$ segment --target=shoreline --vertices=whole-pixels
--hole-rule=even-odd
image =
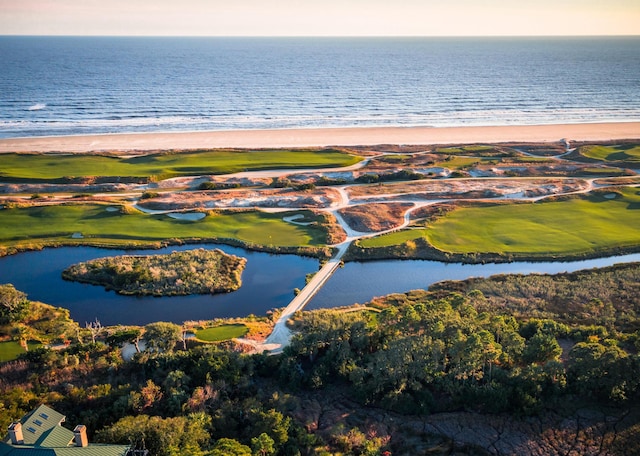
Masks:
[[[292,148],[338,146],[369,146],[382,144],[415,145],[493,143],[528,142],[536,143],[555,142],[565,139],[572,141],[603,141],[633,139],[640,139],[640,122],[608,122],[600,123],[496,126],[440,127],[371,127],[244,130],[138,133],[100,134],[89,135],[10,138],[0,139],[0,153],[21,152],[55,152],[78,153],[87,152],[180,150],[231,148]]]

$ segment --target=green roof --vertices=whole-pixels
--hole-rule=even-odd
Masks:
[[[44,434],[56,427],[60,427],[60,424],[65,421],[65,416],[45,405],[41,405],[21,420],[25,446],[26,445],[34,445],[41,439]],[[66,430],[71,434],[71,438],[73,438],[73,432]]]
[[[60,425],[65,421],[65,416],[45,405],[40,406],[21,419],[24,444],[12,445],[9,435],[5,441],[0,440],[0,456],[125,456],[129,449],[129,445],[90,444],[84,447],[75,446],[74,437],[74,432]]]
[[[61,426],[55,426],[55,427],[44,433],[42,435],[38,440],[35,445],[36,446],[46,448],[51,448],[64,447],[69,446],[72,442],[74,438],[74,433],[71,431]]]
[[[75,447],[75,446],[64,448],[39,448],[31,446],[12,446],[0,442],[0,456],[124,456],[130,447],[123,445],[109,445],[91,444],[86,447]]]

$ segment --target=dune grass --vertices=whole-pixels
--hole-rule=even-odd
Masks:
[[[621,145],[612,145],[608,146],[602,145],[593,145],[585,146],[579,150],[583,156],[590,158],[610,162],[616,162],[620,161],[627,162],[640,162],[640,145],[625,144]]]
[[[99,176],[108,177],[167,178],[188,175],[219,174],[253,170],[281,169],[348,166],[357,163],[360,158],[338,150],[282,150],[237,151],[223,150],[174,153],[162,153],[133,157],[123,157],[89,154],[3,154],[1,158],[0,177],[7,179],[48,180],[69,177]]]
[[[199,330],[195,333],[197,339],[206,342],[214,342],[227,340],[235,338],[242,337],[248,333],[249,329],[245,324],[227,324],[223,325]]]
[[[148,215],[132,209],[111,211],[105,205],[86,204],[2,209],[0,213],[0,245],[11,246],[27,242],[71,240],[73,233],[81,233],[82,237],[81,241],[86,244],[106,242],[112,245],[134,241],[160,241],[170,239],[195,239],[229,238],[251,243],[270,246],[319,246],[325,244],[326,236],[322,229],[312,226],[303,226],[284,222],[282,218],[290,213],[273,214],[255,211],[249,212],[212,214],[198,221],[175,220],[165,215]]]
[[[433,223],[427,233],[427,237],[431,244],[442,251],[460,253],[550,254],[579,254],[640,245],[640,191],[635,188],[627,188],[618,191],[613,199],[609,199],[613,194],[592,194],[564,200],[522,204],[499,205],[486,207],[464,207],[448,213]]]

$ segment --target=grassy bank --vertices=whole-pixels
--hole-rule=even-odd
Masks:
[[[273,214],[255,211],[231,213],[212,213],[197,221],[177,220],[164,215],[150,215],[128,208],[90,204],[2,209],[0,213],[0,245],[8,249],[35,248],[39,245],[69,245],[78,244],[128,246],[140,244],[147,245],[168,240],[186,240],[191,241],[221,239],[235,239],[245,244],[255,244],[274,248],[289,247],[313,247],[325,245],[326,233],[319,227],[290,224],[281,219],[289,213]]]
[[[0,176],[3,180],[52,180],[67,177],[97,176],[106,177],[115,177],[166,178],[190,175],[217,174],[256,170],[349,166],[358,162],[360,158],[338,150],[329,149],[325,150],[262,150],[252,151],[222,150],[175,153],[163,153],[132,157],[124,157],[89,154],[62,155],[58,154],[3,154],[3,164]]]
[[[352,259],[395,257],[436,259],[441,256],[448,256],[464,261],[466,256],[473,255],[477,261],[485,255],[488,262],[513,257],[532,259],[555,258],[562,256],[577,258],[591,257],[597,254],[619,253],[629,250],[636,250],[640,244],[640,191],[636,188],[625,188],[614,191],[535,203],[461,207],[442,216],[425,228],[408,229],[360,241]],[[427,241],[430,246],[428,253],[422,248]]]

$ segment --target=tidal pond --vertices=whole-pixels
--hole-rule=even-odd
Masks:
[[[291,255],[276,255],[216,244],[203,245],[173,246],[157,250],[122,251],[89,247],[65,247],[25,253],[0,258],[0,283],[12,283],[18,289],[27,293],[30,299],[69,309],[72,317],[82,325],[97,318],[103,325],[130,324],[142,325],[156,321],[169,321],[179,323],[188,320],[205,320],[220,317],[239,317],[251,314],[263,315],[271,309],[286,306],[294,296],[293,289],[304,287],[306,274],[318,271],[318,260]],[[101,257],[128,254],[157,254],[202,247],[219,248],[228,253],[247,258],[247,265],[242,277],[242,287],[237,291],[225,294],[161,297],[163,298],[122,296],[98,286],[65,281],[61,276],[62,270],[75,263]],[[334,274],[307,306],[306,309],[328,308],[366,302],[377,296],[429,287],[433,283],[444,280],[458,280],[476,276],[487,277],[495,274],[518,273],[558,273],[640,261],[640,253],[621,256],[570,262],[518,262],[498,264],[449,264],[432,261],[401,260],[348,263]]]

